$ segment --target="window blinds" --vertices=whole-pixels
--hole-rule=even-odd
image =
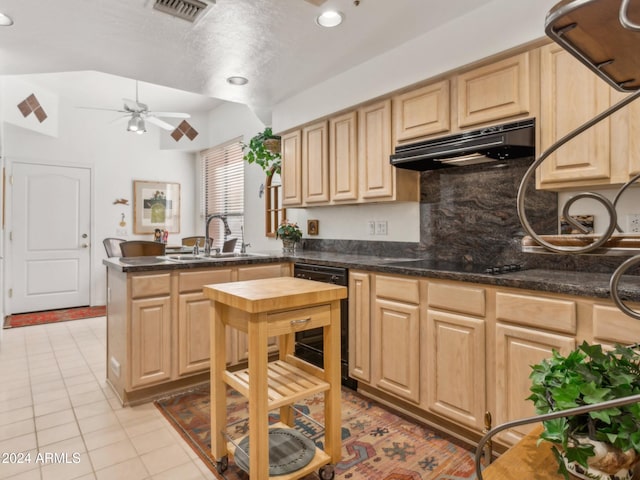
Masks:
[[[201,190],[200,211],[204,217],[214,214],[240,214],[240,216],[229,215],[227,219],[232,235],[225,235],[223,222],[217,219],[212,220],[210,225],[209,236],[214,239],[213,248],[222,248],[224,241],[233,238],[241,239],[241,228],[243,224],[244,202],[244,171],[242,146],[239,138],[227,143],[200,152],[202,186]],[[236,245],[240,248],[240,240]]]

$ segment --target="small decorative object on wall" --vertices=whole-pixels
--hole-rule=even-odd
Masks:
[[[174,233],[180,233],[180,183],[140,181],[134,180],[134,234],[154,233],[156,229],[162,229]]]
[[[120,227],[124,227],[126,226],[125,215],[124,213],[121,213],[121,222],[120,220],[119,225]]]
[[[594,215],[571,215],[572,219],[577,222],[584,226],[588,230],[585,232],[581,232],[567,221],[562,215],[560,218],[560,234],[573,234],[594,233]]]
[[[128,200],[129,199],[119,198],[117,199],[115,199],[113,203],[114,205],[119,204],[125,205],[129,205]]]
[[[18,108],[25,118],[32,113],[33,113],[41,124],[47,117],[47,115],[34,94],[31,94],[24,100],[17,105]]]
[[[318,235],[319,233],[319,220],[315,219],[313,220],[308,220],[307,223],[307,231],[309,235]]]
[[[185,135],[189,140],[193,141],[198,134],[198,132],[185,120],[183,120],[170,135],[173,137],[176,142],[180,140]]]

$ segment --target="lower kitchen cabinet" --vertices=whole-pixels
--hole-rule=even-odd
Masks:
[[[426,353],[426,374],[423,375],[426,394],[426,402],[428,410],[480,432],[484,425],[484,415],[487,409],[486,388],[486,330],[485,321],[486,305],[484,288],[466,286],[453,282],[435,281],[428,284],[428,303],[426,335],[421,344],[428,346]]]
[[[416,404],[420,403],[420,331],[422,326],[420,310],[419,279],[375,275],[375,293],[372,338],[372,382],[374,386]]]
[[[136,388],[168,380],[171,376],[171,299],[168,294],[164,296],[138,299],[131,300],[131,387]]]
[[[564,296],[550,296],[509,291],[497,291],[496,296],[496,329],[495,348],[496,402],[494,418],[495,425],[535,415],[534,404],[526,399],[530,394],[530,380],[531,366],[552,355],[553,349],[565,355],[575,348],[577,328],[577,299]],[[497,438],[508,444],[515,444],[534,427],[530,425],[511,429],[500,434]]]
[[[366,272],[349,271],[349,298],[349,367],[349,375],[353,378],[367,383],[371,382],[371,299],[371,287],[370,274]]]
[[[146,273],[128,273],[109,268],[107,272],[108,293],[107,326],[107,381],[111,385],[123,404],[141,401],[171,389],[206,380],[209,368],[210,346],[210,302],[201,294],[203,285],[258,278],[280,277],[290,275],[291,266],[287,263],[208,268],[189,270],[171,270]],[[228,363],[232,364],[244,362],[247,357],[246,339],[239,336],[231,330],[227,340]],[[273,352],[278,349],[274,340],[269,347]]]

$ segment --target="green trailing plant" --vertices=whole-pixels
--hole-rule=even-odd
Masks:
[[[530,400],[534,402],[538,414],[550,413],[585,405],[591,405],[640,393],[640,354],[637,350],[617,345],[614,351],[603,351],[602,345],[590,345],[585,342],[565,357],[554,351],[552,357],[532,367],[530,378],[532,382]],[[568,480],[570,475],[562,458],[563,454],[569,462],[575,462],[587,469],[588,459],[595,454],[593,445],[580,441],[585,438],[611,444],[623,451],[633,449],[640,454],[640,403],[542,422],[545,426],[540,437],[554,444],[552,449],[559,464],[559,472]]]
[[[271,127],[266,127],[264,131],[257,134],[249,140],[249,144],[242,144],[244,154],[243,159],[249,163],[255,163],[260,166],[267,175],[275,173],[280,174],[281,165],[280,142],[280,137],[273,135]]]
[[[278,226],[276,233],[276,237],[282,239],[288,239],[297,242],[302,238],[302,233],[300,229],[296,223],[285,221]]]

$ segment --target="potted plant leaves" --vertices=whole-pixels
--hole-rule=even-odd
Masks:
[[[273,135],[271,127],[266,127],[264,131],[257,134],[249,140],[249,144],[243,144],[243,148],[244,154],[243,159],[249,163],[255,163],[260,166],[267,175],[271,175],[274,173],[280,174],[281,161],[280,144],[280,136]]]
[[[634,465],[640,460],[640,403],[561,418],[543,422],[544,428],[540,438],[553,443],[552,449],[559,463],[559,472],[568,480],[570,474],[583,479],[608,480],[623,480],[632,478]],[[602,345],[590,345],[585,342],[565,357],[554,351],[553,356],[532,367],[531,379],[532,383],[530,400],[534,402],[538,414],[555,412],[585,405],[591,405],[640,393],[640,353],[637,349],[618,345],[614,350],[603,350]]]

